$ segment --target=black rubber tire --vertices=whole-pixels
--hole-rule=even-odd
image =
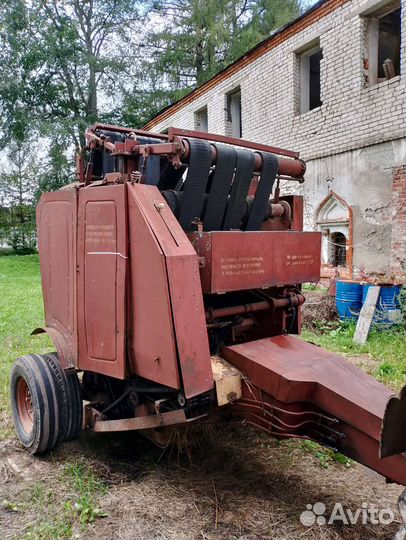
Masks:
[[[41,454],[53,448],[59,440],[61,408],[60,390],[56,378],[44,358],[39,355],[31,354],[16,360],[11,371],[10,393],[12,410],[17,434],[23,446],[32,454]],[[17,393],[19,385],[25,383],[30,393],[33,419],[32,426],[28,432],[24,429],[19,410]]]
[[[61,404],[60,411],[60,430],[58,442],[68,441],[76,438],[79,436],[82,426],[83,407],[82,402],[80,384],[76,372],[65,372],[60,365],[57,352],[54,352],[43,355],[44,360],[53,372],[58,384],[60,391]]]
[[[71,426],[66,438],[68,441],[78,438],[82,429],[83,413],[83,406],[80,383],[76,372],[69,373],[66,373],[68,388],[69,401],[71,416]]]

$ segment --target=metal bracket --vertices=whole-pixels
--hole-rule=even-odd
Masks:
[[[118,432],[136,430],[142,430],[169,426],[183,424],[187,424],[187,419],[183,409],[170,411],[154,415],[141,416],[133,418],[120,419],[116,420],[103,420],[96,417],[94,420],[93,431],[98,432]]]

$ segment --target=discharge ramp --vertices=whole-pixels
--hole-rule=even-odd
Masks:
[[[381,433],[387,406],[394,396],[392,391],[348,362],[342,357],[296,337],[281,335],[223,348],[222,355],[228,362],[239,369],[248,380],[241,402],[235,404],[235,412],[247,417],[248,421],[261,429],[281,438],[295,437],[310,438],[335,449],[378,472],[391,481],[406,485],[406,457],[401,453],[380,459]],[[399,414],[398,423],[392,412],[390,419],[391,425],[384,425],[385,430],[393,433],[402,432],[404,416]]]

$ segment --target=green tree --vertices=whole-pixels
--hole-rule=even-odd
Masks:
[[[27,130],[35,130],[47,136],[65,135],[77,146],[84,143],[83,134],[85,127],[95,121],[108,117],[112,108],[111,99],[132,75],[133,53],[129,44],[132,33],[136,32],[140,21],[139,6],[142,0],[46,0],[16,0],[2,4],[0,14],[1,41],[0,64],[0,111],[3,117],[2,128],[4,134],[22,140]],[[99,104],[104,99],[104,107]]]
[[[16,252],[27,252],[35,250],[36,243],[35,224],[35,208],[33,204],[38,187],[39,169],[38,158],[30,143],[13,142],[8,146],[6,158],[8,164],[3,166],[0,175],[0,204],[1,208],[0,219],[0,239],[5,242]]]
[[[8,244],[15,252],[28,252],[34,250],[36,245],[35,205],[43,191],[54,191],[73,180],[72,161],[66,154],[65,146],[54,140],[46,149],[42,149],[42,156],[38,154],[35,141],[27,140],[23,142],[17,141],[11,142],[6,149],[6,154],[0,163],[0,241]]]
[[[180,98],[198,85],[203,83],[271,34],[276,29],[282,26],[301,13],[301,0],[156,0],[149,12],[149,29],[143,50],[145,60],[142,65],[142,72],[137,79],[137,87],[125,93],[123,118],[128,122],[140,125],[156,113],[159,109]],[[139,87],[144,76],[144,83]],[[147,83],[153,81],[152,85]]]
[[[74,181],[74,161],[71,156],[67,155],[65,144],[57,139],[53,139],[47,152],[47,155],[42,164],[42,169],[39,176],[38,185],[35,195],[36,200],[39,199],[41,192],[48,191],[55,191],[59,189],[63,186]]]
[[[6,236],[15,249],[23,249],[30,244],[35,225],[33,203],[42,190],[53,190],[73,180],[74,163],[72,158],[75,147],[84,146],[84,131],[89,124],[101,120],[108,120],[113,116],[116,97],[132,77],[136,63],[131,39],[141,24],[139,9],[143,0],[14,0],[10,2],[0,2],[0,140],[8,158],[0,164],[0,193],[1,211],[0,235]],[[31,166],[41,156],[41,168]]]
[[[251,0],[244,3],[244,11],[241,9],[233,20],[232,44],[226,62],[232,62],[263,40],[269,37],[273,31],[282,27],[293,19],[300,15],[307,5],[305,0]],[[237,16],[242,13],[241,17]]]
[[[21,141],[25,138],[24,133],[28,130],[28,126],[31,121],[31,112],[30,108],[31,94],[27,80],[31,70],[29,53],[31,40],[27,9],[23,0],[16,0],[9,3],[0,3],[0,118],[1,140],[3,144],[11,139]]]
[[[157,32],[151,31],[150,42],[155,49],[153,56],[156,67],[179,85],[199,85],[268,36],[272,31],[286,23],[300,13],[299,0],[159,0],[157,7],[165,22],[163,30]]]

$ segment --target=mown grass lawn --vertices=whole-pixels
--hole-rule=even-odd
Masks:
[[[24,256],[0,256],[0,263],[0,438],[7,436],[13,431],[10,415],[9,394],[9,375],[12,364],[17,357],[33,352],[46,352],[54,349],[47,335],[30,336],[31,332],[36,328],[43,325],[44,319],[38,254]]]

